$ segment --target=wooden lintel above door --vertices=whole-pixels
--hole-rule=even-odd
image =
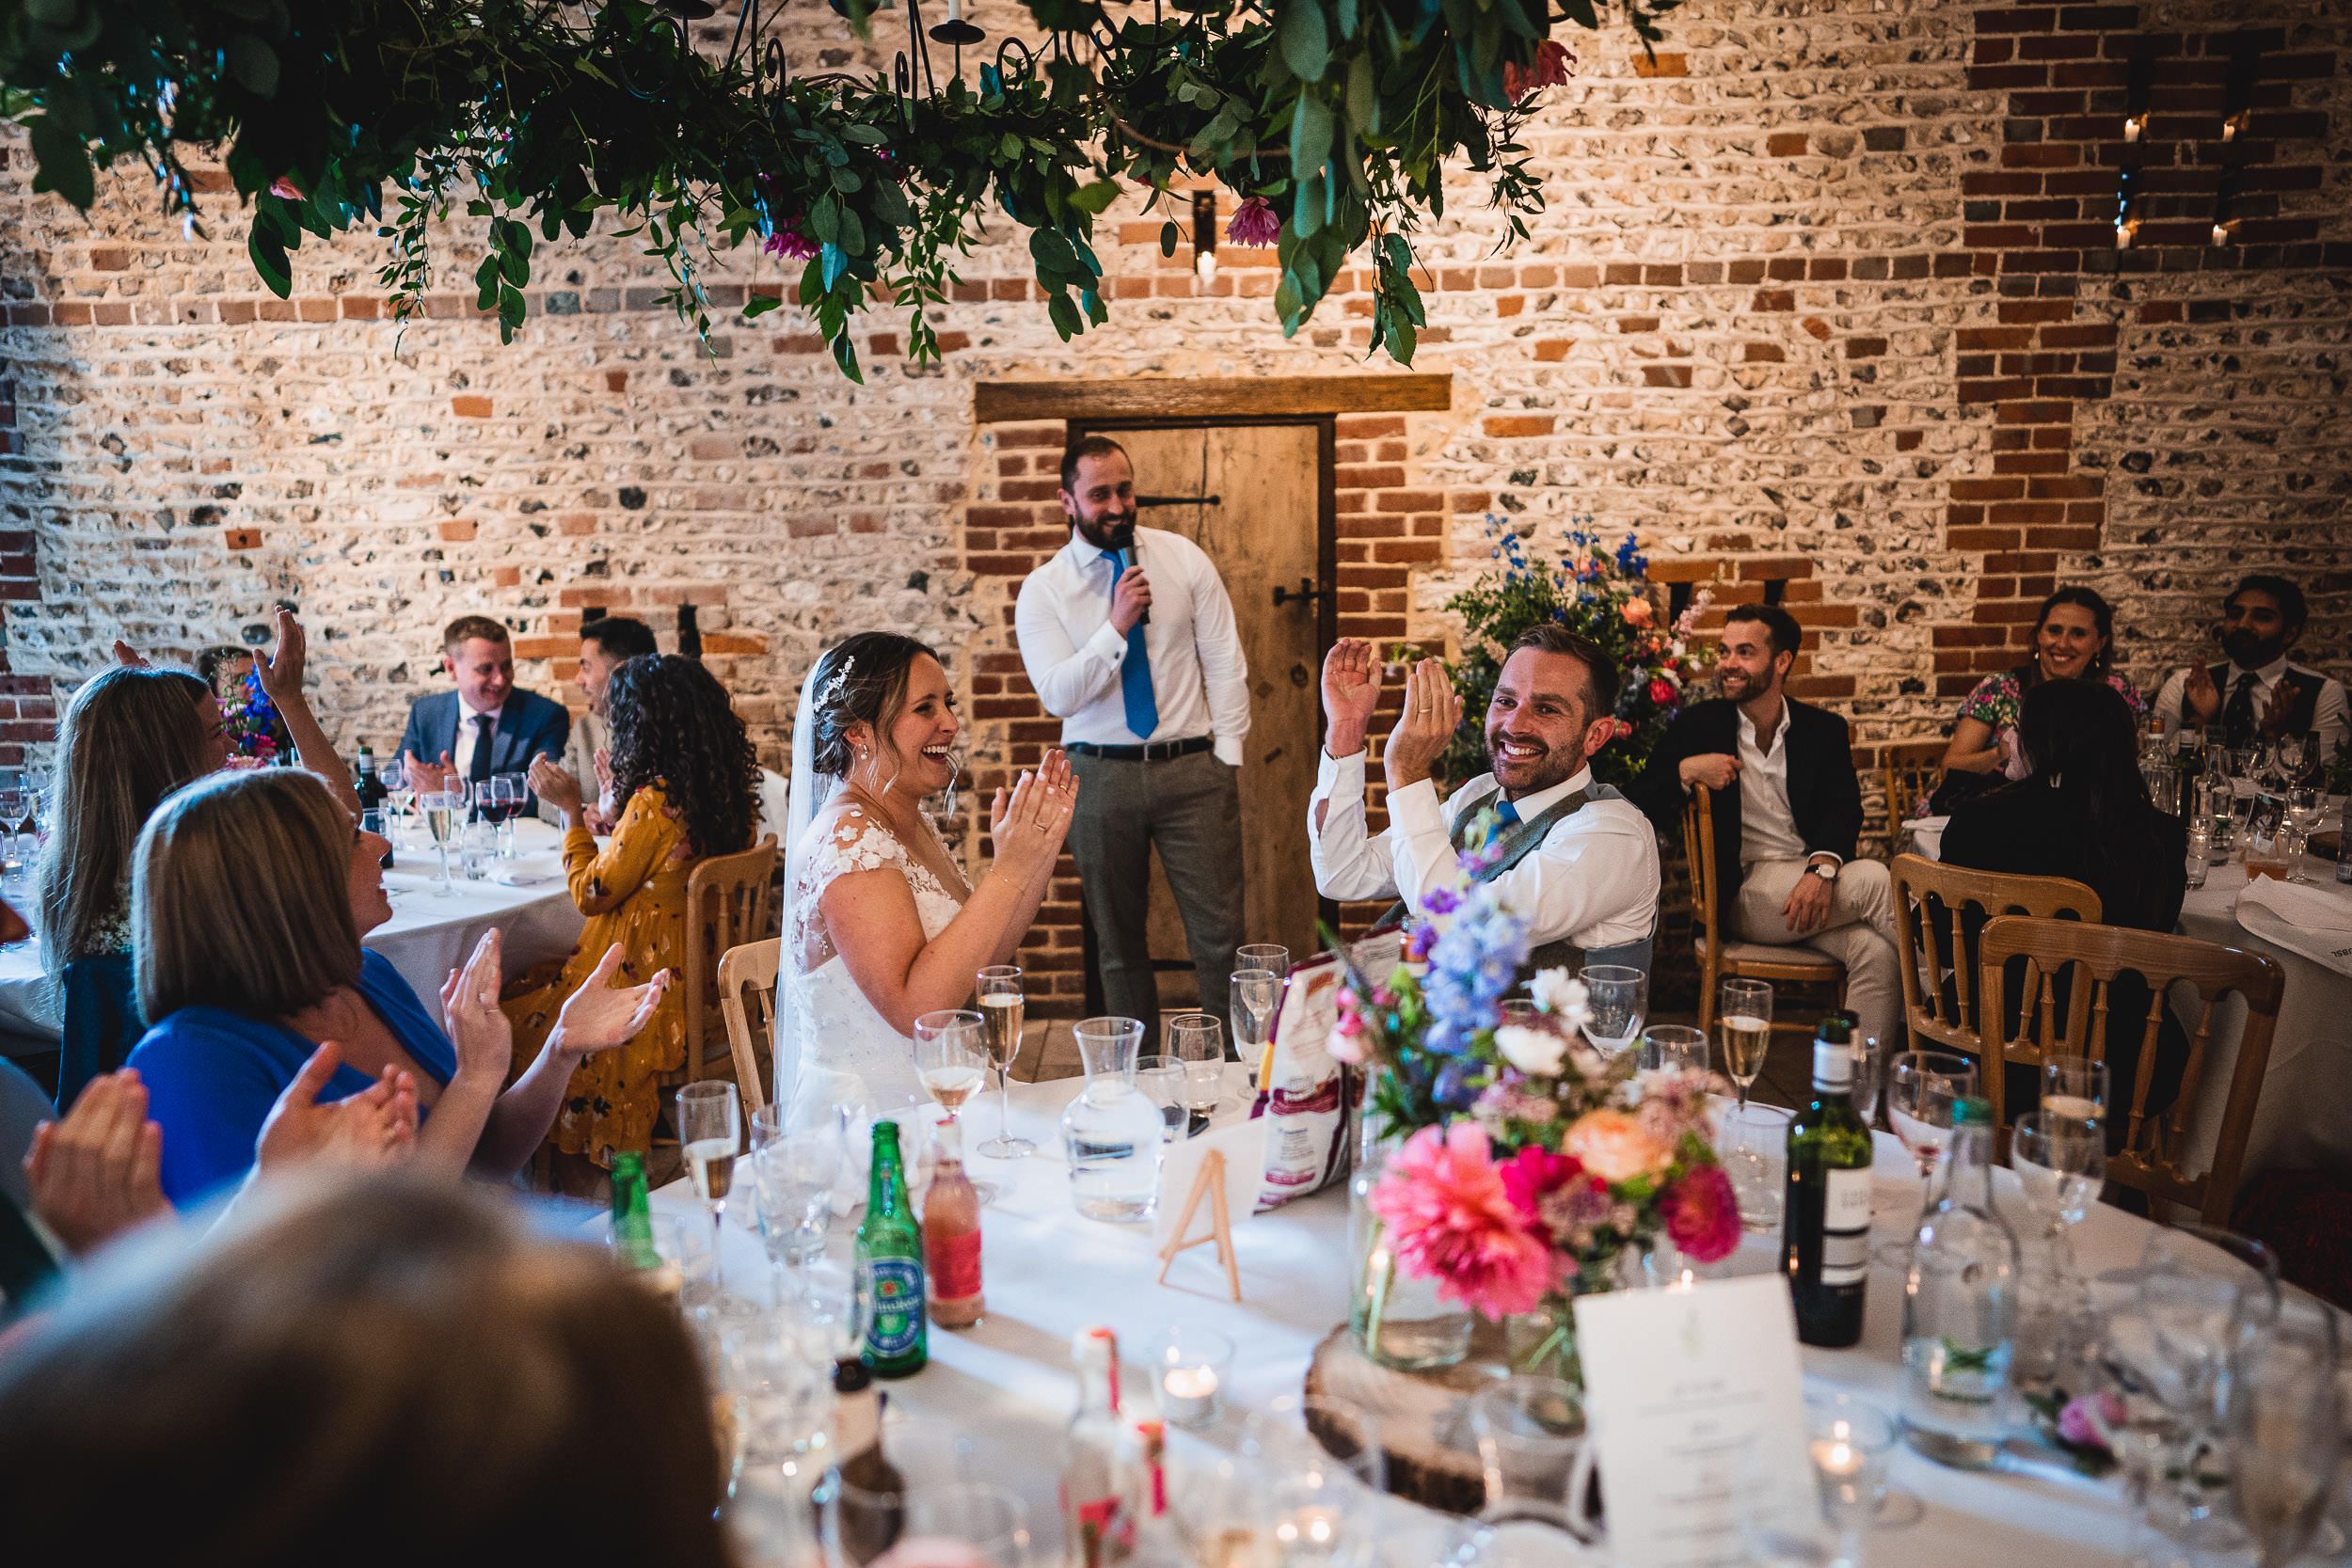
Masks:
[[[1315,416],[1350,413],[1443,411],[1451,406],[1451,373],[1380,373],[1360,375],[1237,379],[1152,378],[984,383],[976,388],[976,422],[1142,418],[1176,420]]]

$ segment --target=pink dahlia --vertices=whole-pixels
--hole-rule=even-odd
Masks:
[[[1251,197],[1240,203],[1229,223],[1227,239],[1235,245],[1263,246],[1275,245],[1280,232],[1280,221],[1269,201],[1260,197]]]
[[[1503,1187],[1521,1215],[1532,1225],[1540,1225],[1540,1200],[1582,1174],[1583,1166],[1577,1159],[1530,1146],[1499,1168]]]
[[[2063,1407],[2058,1418],[2057,1426],[2059,1436],[2068,1443],[2104,1449],[2108,1446],[2106,1433],[2124,1424],[2128,1413],[2122,1400],[2112,1391],[2104,1391],[2076,1398]]]
[[[767,254],[781,255],[789,259],[804,261],[816,258],[822,248],[818,244],[806,236],[802,228],[805,220],[803,214],[796,214],[782,225],[765,243],[762,250]]]
[[[1737,1248],[1741,1236],[1741,1224],[1732,1182],[1720,1166],[1708,1164],[1690,1169],[1660,1196],[1660,1211],[1665,1218],[1668,1237],[1679,1250],[1698,1263],[1720,1261]]]
[[[1449,1129],[1426,1127],[1406,1141],[1367,1199],[1390,1231],[1390,1247],[1406,1275],[1439,1280],[1439,1295],[1496,1319],[1534,1309],[1549,1285],[1553,1274],[1549,1248],[1523,1217],[1492,1158],[1487,1134],[1474,1120],[1463,1119]]]

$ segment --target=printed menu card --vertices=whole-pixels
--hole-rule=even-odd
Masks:
[[[1800,1522],[1819,1505],[1808,1450],[1798,1345],[1788,1287],[1776,1274],[1583,1296],[1573,1304],[1585,1382],[1588,1437],[1597,1456],[1606,1510],[1609,1559],[1630,1568],[1708,1568],[1747,1562],[1742,1528]]]

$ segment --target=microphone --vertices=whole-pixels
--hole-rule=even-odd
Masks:
[[[1132,546],[1119,548],[1114,553],[1121,576],[1136,564],[1135,551]],[[1138,619],[1137,626],[1150,626],[1150,611],[1147,605]]]

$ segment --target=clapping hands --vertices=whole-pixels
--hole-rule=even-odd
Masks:
[[[160,1186],[162,1128],[147,1119],[148,1092],[135,1070],[126,1069],[91,1079],[61,1119],[38,1123],[24,1164],[31,1208],[74,1255],[87,1254],[117,1234],[169,1209]]]
[[[1035,773],[1024,771],[1009,793],[1000,786],[992,798],[990,822],[996,863],[1022,885],[1049,874],[1059,854],[1074,810],[1078,783],[1062,751],[1049,750]]]
[[[1391,792],[1428,779],[1435,764],[1450,745],[1462,718],[1462,703],[1442,662],[1433,657],[1420,660],[1408,672],[1403,713],[1387,741],[1383,758]]]
[[[1357,639],[1343,639],[1334,643],[1323,664],[1321,685],[1327,721],[1326,751],[1335,758],[1351,756],[1364,748],[1367,732],[1381,693],[1383,668],[1371,642]]]
[[[627,1042],[643,1030],[651,1021],[673,978],[674,972],[665,969],[642,985],[623,986],[614,983],[624,964],[625,949],[616,942],[608,948],[596,968],[564,1005],[548,1041],[549,1048],[575,1058]]]
[[[256,1165],[265,1177],[314,1161],[357,1170],[373,1169],[404,1160],[413,1151],[419,1125],[418,1102],[413,1077],[404,1069],[394,1069],[364,1090],[336,1101],[321,1103],[317,1098],[343,1063],[339,1043],[322,1042],[271,1108],[257,1141]]]

